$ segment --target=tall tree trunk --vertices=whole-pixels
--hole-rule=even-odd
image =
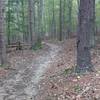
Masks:
[[[43,31],[43,25],[42,27],[43,21],[43,0],[39,0],[38,5],[38,40],[42,41],[41,40],[43,37],[43,33],[42,35]]]
[[[34,19],[33,24],[33,30],[35,38],[35,43],[37,39],[36,30],[36,16],[34,15],[36,15],[35,2],[34,0],[33,7],[33,21]]]
[[[68,37],[67,37],[68,39],[71,35],[72,29],[72,8],[73,0],[68,0],[68,6],[67,4],[68,8],[68,17],[67,24],[68,22],[67,29],[67,33]]]
[[[77,63],[76,72],[81,72],[92,71],[91,57],[90,52],[90,44],[91,28],[91,6],[92,8],[91,3],[92,0],[80,0],[79,15],[78,19],[79,21],[78,27],[77,42]]]
[[[28,0],[28,5],[29,11],[28,9],[29,13],[29,28],[28,26],[29,30],[30,38],[31,46],[35,45],[34,44],[33,35],[33,8],[32,10],[33,6],[32,8],[33,4],[33,0]]]
[[[63,0],[63,5],[62,18],[62,29],[63,27],[62,31],[63,35],[63,39],[66,39],[65,36],[66,38],[65,33],[66,35],[65,28],[66,30],[65,18],[65,14],[66,8],[65,10],[66,6],[66,0]]]
[[[6,58],[7,60],[6,53],[6,45],[5,40],[4,27],[4,4],[5,0],[0,0],[0,60],[2,65],[7,63],[7,61]]]
[[[95,46],[95,33],[96,29],[95,20],[95,0],[91,0],[90,4],[90,8],[91,8],[90,12],[91,16],[90,14],[91,18],[91,25],[90,23],[91,27],[91,34],[90,37],[91,35],[90,40],[90,46],[93,47]]]
[[[54,9],[55,4],[54,0],[53,1],[53,5],[52,10],[53,8],[52,15],[52,24],[51,25],[52,29],[51,27],[52,35],[52,39],[55,39],[56,37],[56,26],[55,13],[55,7]]]
[[[60,5],[59,18],[59,23],[60,21],[59,26],[60,26],[59,29],[60,29],[59,34],[59,41],[62,41],[62,0],[60,0]]]
[[[77,5],[79,10],[80,0],[77,0]]]
[[[8,0],[8,10],[7,19],[8,17],[7,24],[7,41],[9,45],[10,43],[10,33],[11,35],[10,29],[10,25],[11,13],[10,6],[11,8],[11,0]]]
[[[19,1],[21,2],[21,8],[22,12],[21,10],[22,16],[22,26],[23,38],[23,42],[27,42],[27,37],[25,27],[26,27],[25,24],[25,2],[23,0]]]

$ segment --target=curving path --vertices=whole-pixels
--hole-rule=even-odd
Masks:
[[[3,81],[0,81],[0,100],[35,100],[35,96],[38,94],[38,90],[39,86],[38,85],[39,81],[43,78],[43,75],[48,67],[49,67],[50,63],[52,63],[57,55],[61,48],[59,46],[52,44],[48,43],[44,43],[49,46],[49,50],[48,51],[44,51],[46,52],[35,59],[33,59],[30,65],[25,67],[21,67],[22,65],[23,64],[19,64],[20,68],[11,72]],[[24,62],[25,64],[25,61]]]

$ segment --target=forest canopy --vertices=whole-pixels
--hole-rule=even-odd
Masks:
[[[70,36],[77,32],[77,31],[78,7],[79,7],[78,0],[61,0],[61,6],[60,4],[60,0],[31,0],[31,6],[28,1],[29,0],[7,0],[6,5],[6,10],[5,14],[6,20],[6,31],[8,38],[8,43],[12,41],[16,41],[19,40],[24,41],[27,36],[29,37],[27,40],[28,41],[30,41],[30,37],[29,34],[32,34],[28,31],[30,31],[28,27],[29,27],[29,6],[33,8],[31,8],[32,13],[31,17],[33,17],[31,22],[32,24],[32,31],[35,35],[40,37],[41,34],[42,36],[46,34],[48,35],[48,34],[52,37],[59,37],[59,34],[60,30],[62,30],[62,35],[63,38],[67,38],[69,37],[68,35],[70,32]],[[99,14],[100,6],[100,1],[98,0],[96,0],[96,27],[97,31],[99,31],[100,21],[100,12]],[[60,22],[60,17],[61,17],[61,21]],[[62,25],[62,29],[59,28],[61,27]],[[59,16],[60,14],[61,16]],[[61,24],[61,26],[59,25]]]

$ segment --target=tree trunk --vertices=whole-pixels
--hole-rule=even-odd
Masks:
[[[28,5],[29,11],[28,9],[29,13],[29,28],[28,26],[29,30],[30,38],[31,46],[35,45],[34,44],[33,35],[33,8],[32,10],[33,6],[32,8],[33,2],[33,0],[28,0]],[[34,39],[35,39],[35,38],[34,37]]]
[[[11,14],[11,10],[10,9],[11,5],[11,1],[9,0],[8,1],[8,11],[7,18],[8,16],[7,27],[7,39],[9,41],[7,41],[9,45],[11,41],[10,40],[11,36],[10,38],[11,31],[10,33],[10,26]]]
[[[91,57],[90,50],[90,44],[91,28],[91,7],[90,5],[92,0],[80,0],[79,15],[78,19],[79,21],[78,28],[77,43],[77,63],[76,72],[80,72],[79,73],[81,72],[92,71]]]
[[[68,6],[67,4],[68,8],[68,17],[67,24],[68,22],[67,29],[67,33],[68,37],[67,37],[68,39],[71,35],[72,29],[72,12],[73,0],[68,0]]]
[[[62,41],[62,0],[60,0],[60,6],[59,19],[59,23],[60,21],[59,26],[60,31],[59,34],[59,41]]]
[[[52,26],[51,30],[52,34],[52,39],[55,39],[56,37],[56,26],[55,13],[55,7],[54,9],[55,4],[54,0],[53,1],[53,6],[52,17],[52,21],[51,28]]]
[[[6,53],[6,47],[5,40],[4,27],[4,4],[5,0],[0,0],[0,57],[1,65],[2,65],[7,63],[7,61],[6,58],[7,60]]]
[[[37,3],[38,9],[38,13],[37,11],[38,15],[38,39],[40,42],[43,37],[43,0],[39,0],[38,5]]]
[[[91,0],[90,5],[91,11],[90,9],[91,16],[90,14],[91,18],[91,22],[90,26],[91,24],[91,29],[90,42],[90,46],[93,47],[95,46],[95,34],[96,30],[94,29],[96,29],[95,20],[95,0]]]

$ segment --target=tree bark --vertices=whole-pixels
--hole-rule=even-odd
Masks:
[[[91,11],[90,9],[91,16],[90,14],[91,18],[91,23],[90,26],[91,24],[91,29],[90,42],[90,46],[93,47],[95,46],[95,34],[96,30],[95,19],[95,0],[91,0],[90,5]]]
[[[28,26],[29,30],[30,38],[31,45],[32,47],[35,43],[34,44],[35,35],[33,39],[33,8],[32,10],[33,6],[33,0],[28,0],[28,5],[29,11],[28,9],[29,15],[29,28]]]
[[[52,34],[52,39],[55,39],[56,37],[56,26],[55,13],[55,4],[54,0],[53,1],[53,5],[52,10],[53,8],[52,15],[52,21],[51,28],[52,26],[51,30]]]
[[[59,3],[60,7],[59,11],[60,9],[59,14],[59,23],[60,21],[59,26],[60,31],[59,34],[59,41],[62,41],[62,0],[60,0],[60,5]]]
[[[5,35],[4,32],[5,29],[4,28],[5,24],[4,26],[4,4],[5,0],[0,0],[0,57],[1,65],[8,63],[7,62],[6,49]]]
[[[68,8],[68,17],[67,24],[68,22],[67,29],[67,33],[68,37],[67,37],[68,39],[71,35],[72,29],[72,12],[73,0],[68,0],[68,6],[67,4]]]
[[[7,29],[7,36],[8,42],[7,40],[8,44],[10,44],[10,32],[11,34],[10,29],[10,22],[11,12],[10,8],[11,6],[11,2],[12,1],[8,0],[8,14],[7,15],[8,19],[7,24],[8,24]]]
[[[92,71],[92,65],[91,61],[90,46],[91,27],[92,29],[91,24],[91,8],[90,4],[92,0],[80,0],[79,15],[78,20],[79,22],[78,27],[77,42],[77,61],[76,72],[80,72],[79,73],[81,72]]]

